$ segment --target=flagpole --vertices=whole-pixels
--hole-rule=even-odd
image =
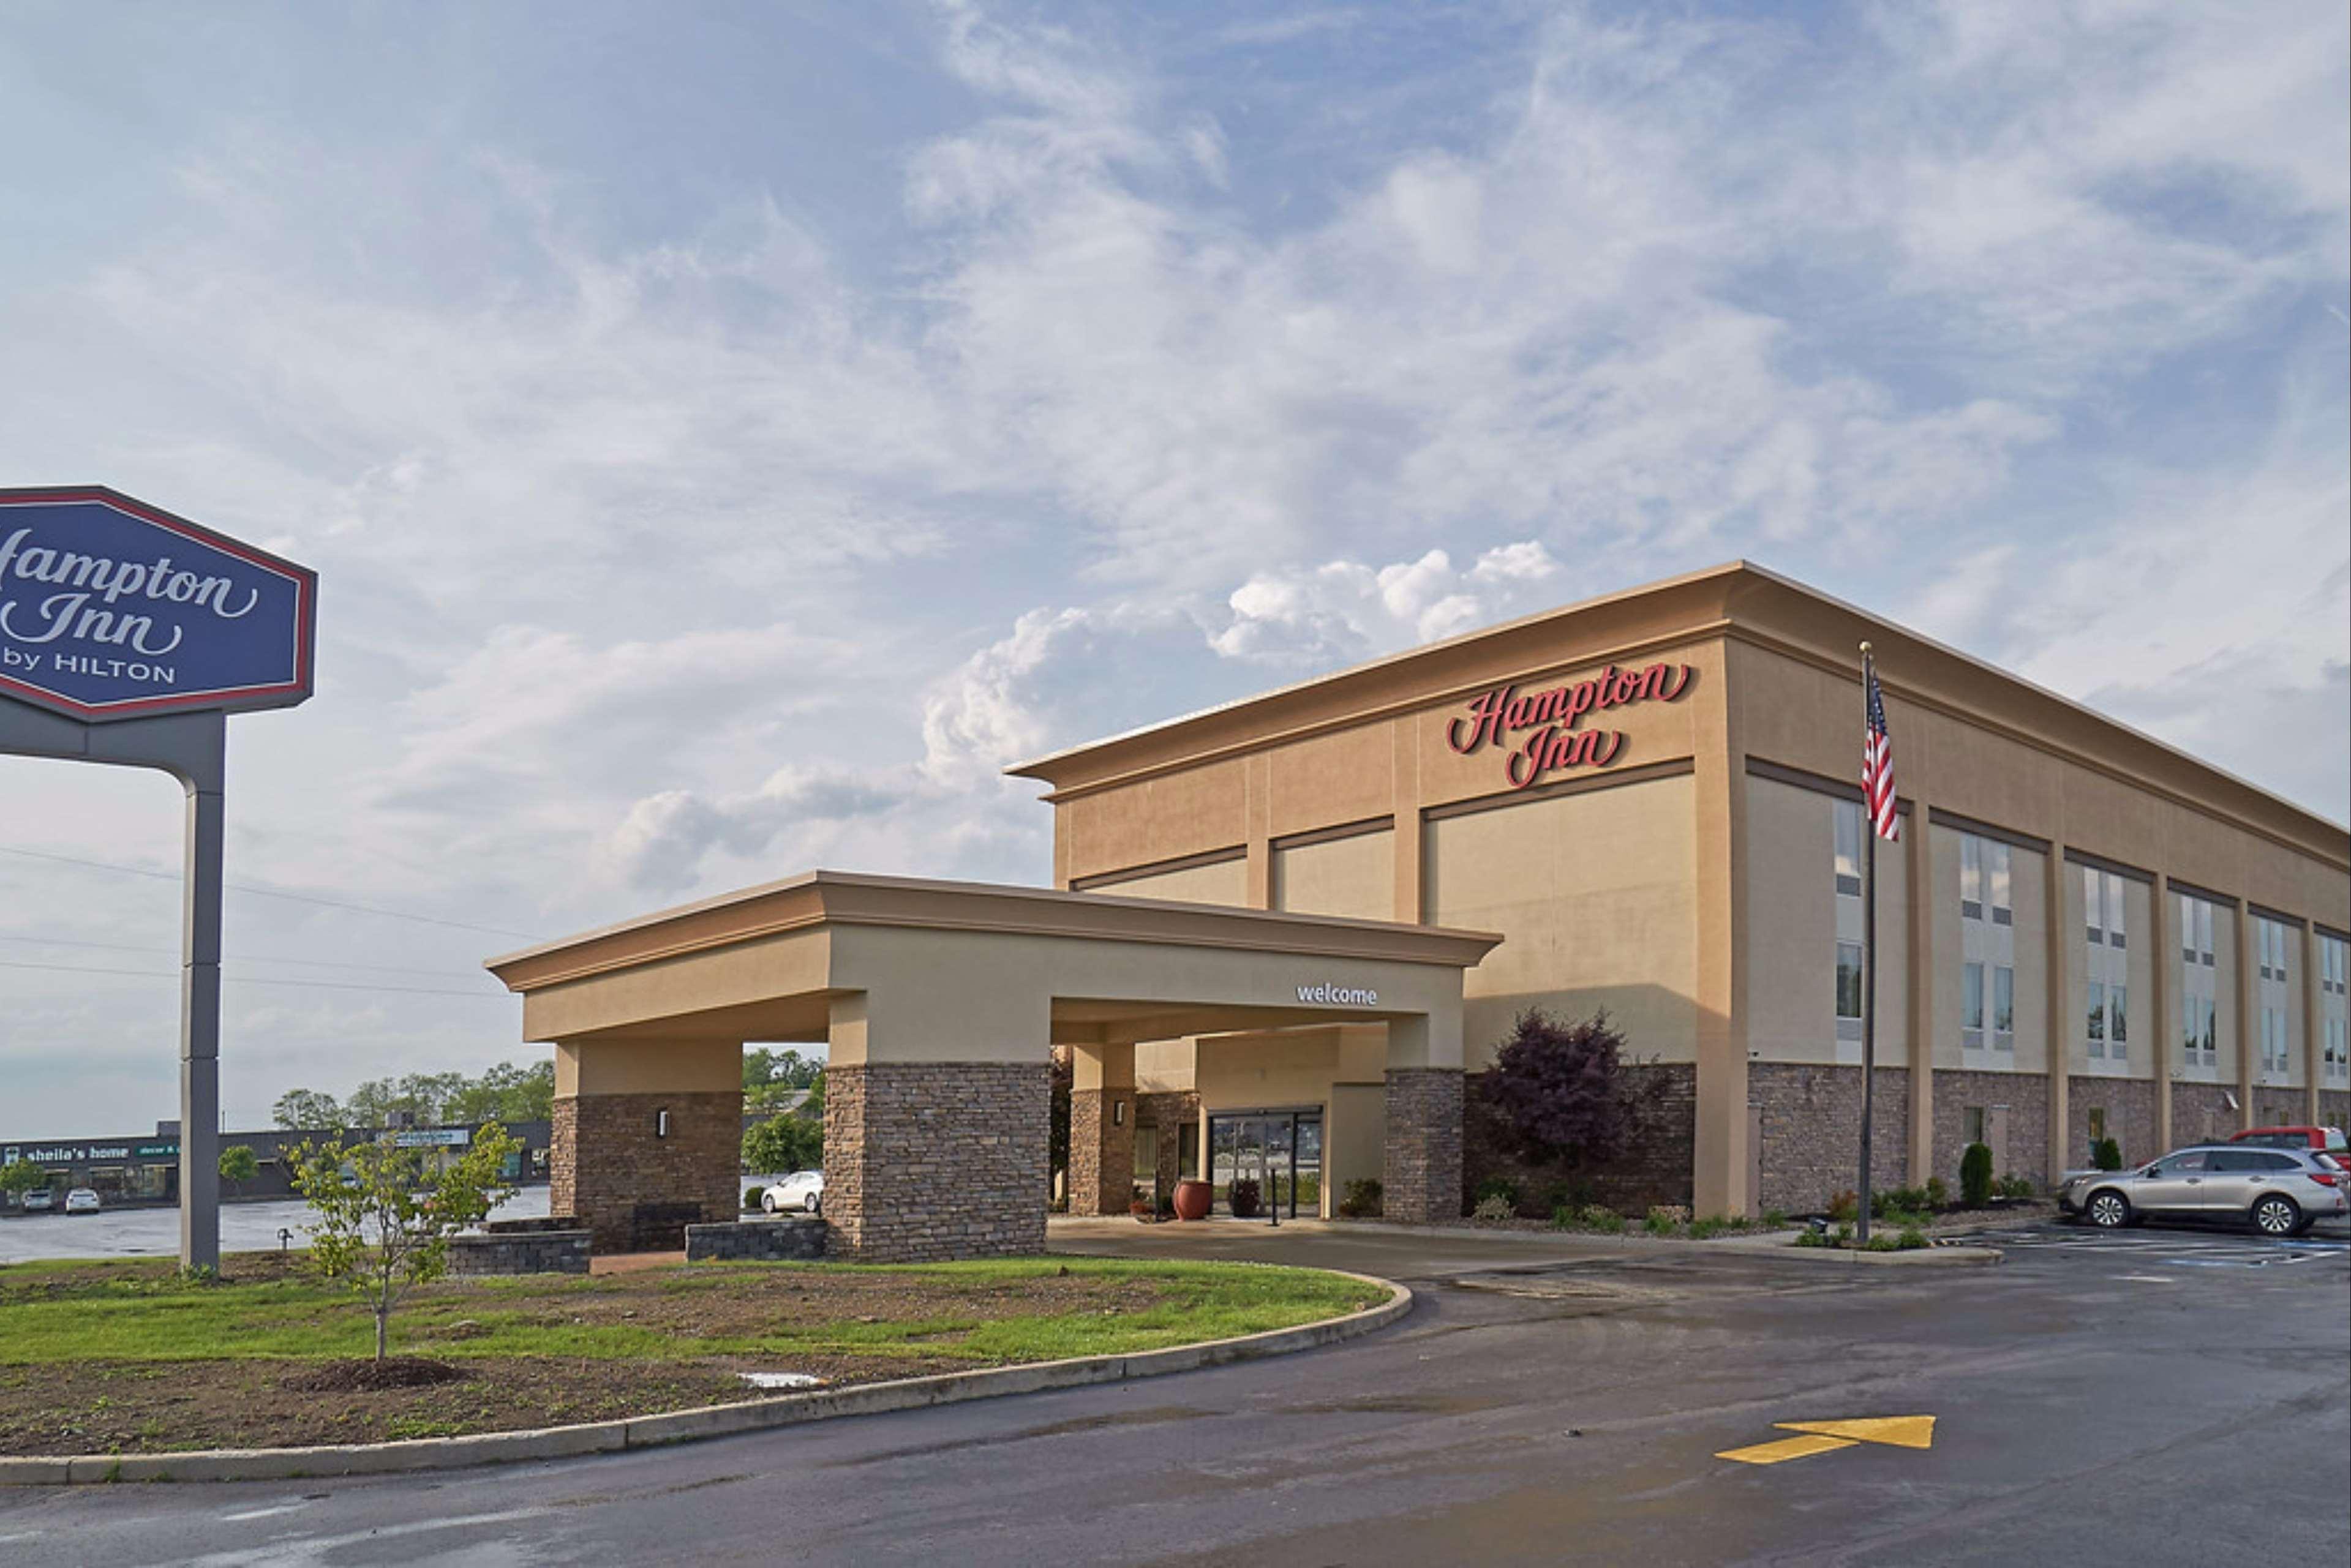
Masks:
[[[1878,837],[1865,789],[1864,853],[1863,877],[1865,902],[1863,956],[1863,1052],[1856,1229],[1855,1243],[1865,1245],[1870,1238],[1876,998],[1876,846]],[[1865,737],[1870,734],[1869,689],[1874,672],[1869,642],[1861,643]]]

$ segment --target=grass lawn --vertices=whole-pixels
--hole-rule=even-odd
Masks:
[[[944,1371],[1160,1348],[1313,1322],[1376,1303],[1384,1291],[1317,1270],[1211,1263],[1046,1258],[895,1268],[831,1264],[701,1264],[606,1277],[546,1276],[444,1281],[414,1292],[392,1321],[393,1353],[455,1369],[450,1380],[423,1386],[358,1391],[334,1381],[335,1363],[371,1354],[371,1318],[348,1291],[306,1276],[299,1253],[233,1256],[219,1283],[183,1282],[164,1260],[38,1262],[0,1267],[0,1453],[121,1452],[372,1440],[597,1420],[756,1396],[743,1372],[799,1371],[838,1385]]]

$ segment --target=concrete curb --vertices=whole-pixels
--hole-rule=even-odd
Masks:
[[[1796,1229],[1723,1237],[1710,1240],[1568,1231],[1562,1232],[1368,1222],[1377,1226],[1376,1233],[1512,1241],[1556,1246],[1569,1243],[1590,1246],[1596,1253],[1635,1255],[1666,1252],[1686,1255],[1730,1255],[1777,1260],[1917,1267],[1985,1266],[2002,1262],[2005,1256],[1991,1247],[1938,1244],[1910,1251],[1870,1252],[1834,1249],[1799,1248],[1792,1243]]]
[[[1344,1270],[1322,1270],[1386,1289],[1388,1301],[1349,1315],[1260,1333],[1131,1354],[1087,1357],[804,1392],[608,1422],[445,1438],[272,1449],[209,1450],[143,1455],[0,1458],[0,1485],[61,1485],[129,1481],[215,1481],[300,1479],[427,1471],[641,1448],[851,1416],[874,1414],[1160,1375],[1308,1350],[1367,1334],[1397,1321],[1412,1310],[1414,1292],[1397,1282]]]

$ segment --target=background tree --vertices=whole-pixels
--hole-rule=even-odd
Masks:
[[[1564,1027],[1537,1009],[1520,1015],[1510,1040],[1499,1049],[1483,1087],[1517,1146],[1527,1156],[1575,1169],[1609,1160],[1625,1147],[1633,1124],[1633,1110],[1620,1067],[1624,1039],[1609,1023],[1605,1012]]]
[[[753,1111],[783,1107],[801,1091],[817,1092],[820,1087],[823,1067],[821,1060],[802,1056],[797,1050],[758,1047],[744,1051],[743,1078],[746,1109]]]
[[[786,1112],[769,1117],[747,1128],[742,1137],[741,1160],[745,1172],[760,1175],[784,1175],[821,1166],[823,1158],[823,1131],[821,1122]]]
[[[249,1145],[240,1144],[226,1146],[220,1151],[217,1163],[218,1173],[221,1178],[231,1185],[233,1190],[240,1190],[243,1183],[255,1178],[259,1173],[259,1163],[255,1150]]]
[[[443,1105],[444,1120],[460,1123],[514,1123],[551,1119],[555,1066],[550,1059],[524,1068],[504,1061],[487,1070],[481,1077],[464,1082]]]
[[[18,1195],[48,1186],[49,1175],[43,1167],[20,1159],[0,1167],[0,1191]]]
[[[341,1105],[333,1096],[311,1090],[297,1088],[287,1092],[278,1098],[273,1107],[273,1120],[283,1130],[340,1130],[349,1124],[346,1113]]]
[[[445,1272],[448,1238],[477,1223],[517,1189],[502,1183],[503,1166],[522,1145],[495,1123],[482,1127],[463,1154],[436,1169],[430,1159],[443,1151],[400,1147],[389,1137],[342,1144],[304,1145],[294,1153],[294,1185],[319,1217],[310,1232],[310,1264],[323,1278],[345,1281],[375,1318],[375,1361],[387,1358],[390,1318],[409,1291]]]

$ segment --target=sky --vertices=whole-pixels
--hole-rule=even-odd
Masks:
[[[222,1095],[230,1126],[260,1126],[283,1089],[536,1058],[485,956],[812,865],[1046,883],[1050,813],[1006,763],[1506,618],[1738,557],[1753,559],[2011,669],[2339,821],[2351,815],[2351,49],[2343,6],[2131,0],[1787,5],[940,5],[797,3],[133,5],[15,0],[0,16],[0,485],[104,483],[317,568],[322,578],[317,696],[232,724]],[[133,1132],[176,1113],[179,789],[162,775],[0,758],[0,1137]]]

